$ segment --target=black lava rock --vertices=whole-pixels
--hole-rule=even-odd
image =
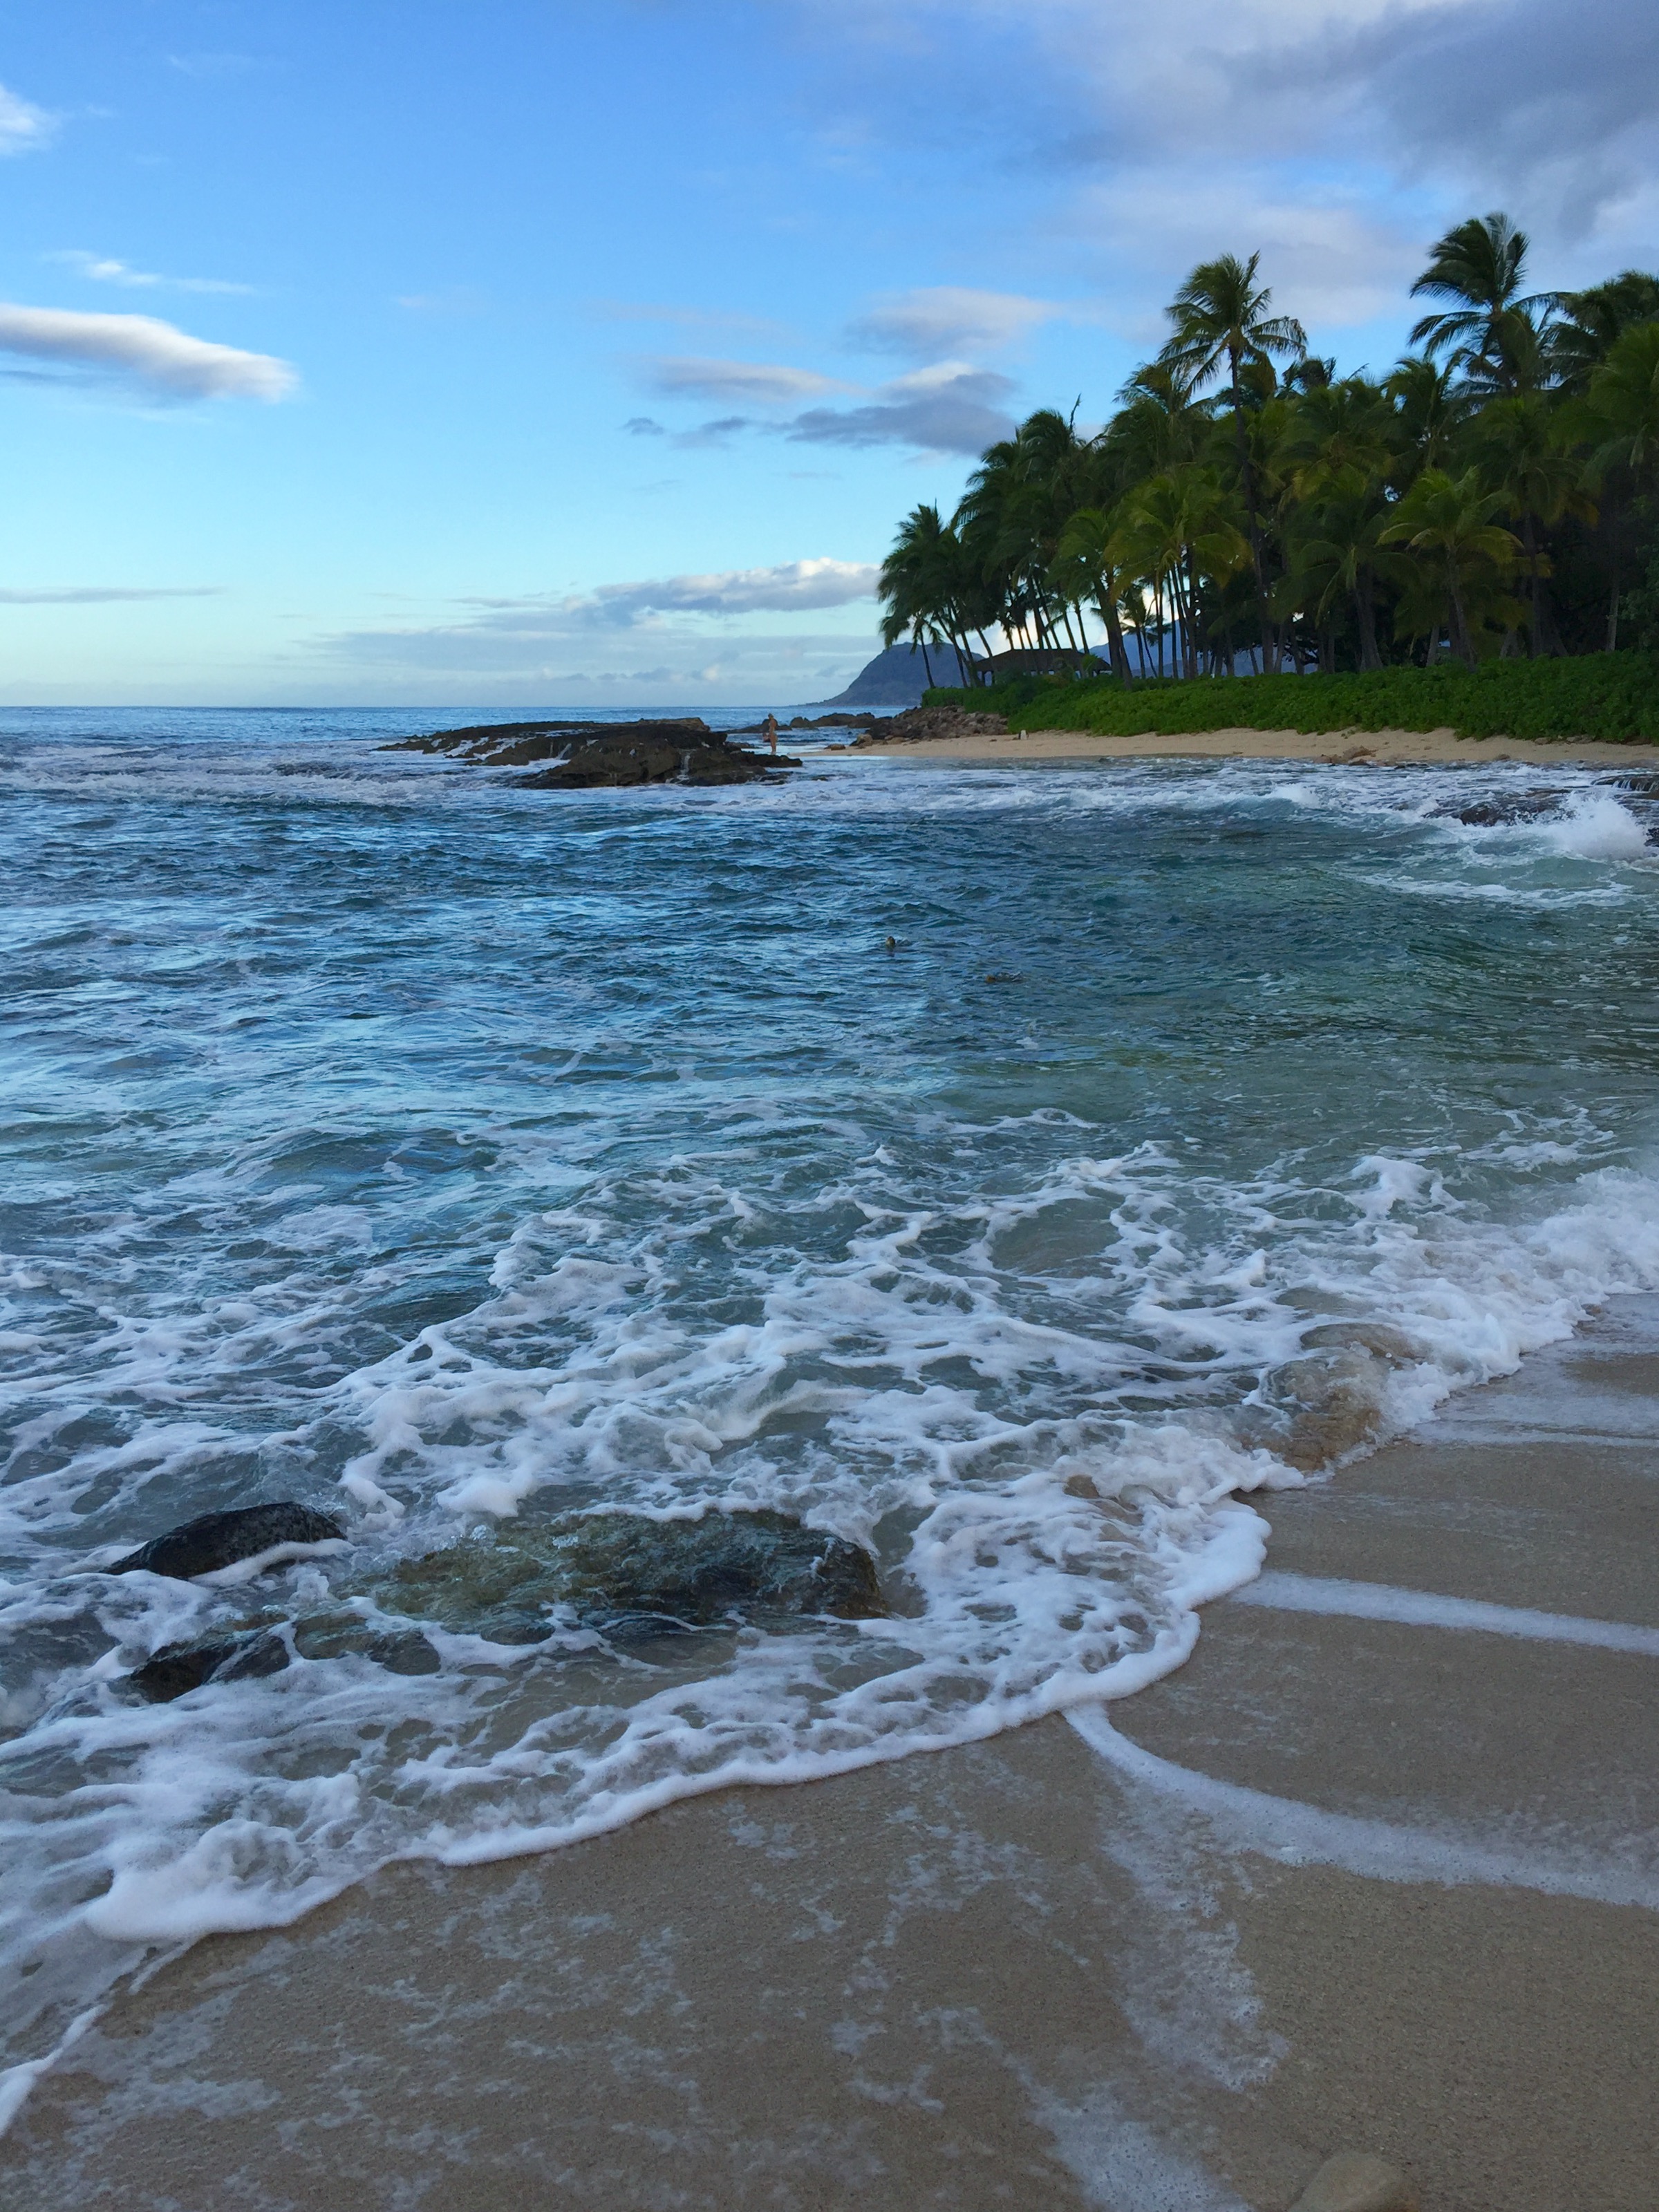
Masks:
[[[1566,794],[1562,791],[1533,790],[1476,801],[1461,807],[1446,802],[1431,810],[1434,815],[1453,817],[1466,826],[1493,827],[1524,823],[1559,815],[1564,811]]]
[[[343,1540],[343,1526],[331,1516],[293,1502],[279,1501],[249,1508],[203,1516],[155,1537],[106,1570],[118,1575],[142,1570],[182,1580],[198,1577],[275,1550],[291,1557],[319,1544]]]
[[[268,1625],[220,1631],[162,1648],[126,1679],[149,1702],[169,1702],[207,1683],[267,1676],[287,1668],[293,1656],[316,1661],[355,1655],[366,1657],[392,1673],[406,1675],[436,1674],[441,1667],[440,1656],[428,1638],[416,1631],[382,1630],[348,1612],[303,1617],[294,1624],[292,1656],[285,1639]]]
[[[502,768],[549,763],[542,771],[521,780],[526,787],[553,789],[622,787],[676,781],[704,786],[751,781],[801,763],[791,756],[761,754],[732,744],[698,717],[609,724],[580,720],[477,726],[402,740],[381,749],[450,754],[475,764]]]
[[[702,1628],[742,1617],[828,1615],[850,1620],[880,1617],[885,1613],[873,1558],[860,1547],[772,1510],[709,1511],[696,1520],[659,1520],[633,1512],[586,1515],[543,1525],[517,1524],[484,1541],[468,1540],[398,1565],[376,1593],[386,1609],[417,1614],[499,1643],[541,1641],[554,1632],[549,1608],[563,1607],[580,1622],[628,1642],[650,1620]]]
[[[210,1680],[223,1681],[268,1675],[282,1670],[290,1663],[290,1654],[280,1637],[266,1630],[252,1633],[210,1636],[165,1646],[127,1679],[149,1702],[171,1702]]]

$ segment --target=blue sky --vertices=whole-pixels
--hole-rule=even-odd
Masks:
[[[979,444],[1039,404],[1100,420],[1126,374],[1158,343],[1161,305],[1195,258],[1258,248],[1279,301],[1346,363],[1387,364],[1401,347],[1425,244],[1451,219],[1503,204],[1532,225],[1539,281],[1567,283],[1659,260],[1659,9],[1616,0],[1170,0],[1155,11],[1103,0],[37,0],[0,6],[0,412],[8,459],[0,562],[0,701],[515,706],[788,702],[836,690],[875,648],[872,576],[900,515],[920,498],[954,501]]]

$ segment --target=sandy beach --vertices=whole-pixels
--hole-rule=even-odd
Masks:
[[[1480,767],[1508,761],[1584,767],[1640,769],[1652,766],[1651,749],[1642,745],[1504,738],[1464,739],[1449,728],[1426,732],[1397,731],[1328,732],[1227,729],[1192,735],[1103,736],[1090,732],[1047,730],[946,738],[912,744],[870,744],[858,747],[890,757],[946,762],[981,761],[1074,762],[1155,757],[1303,761],[1335,765],[1450,765]]]
[[[1283,2212],[1329,2153],[1369,2150],[1407,2171],[1428,2212],[1648,2212],[1659,2148],[1656,2110],[1659,1606],[1650,1567],[1659,1422],[1659,1300],[1632,1300],[1364,1463],[1264,1503],[1273,1528],[1267,1577],[1209,1610],[1195,1657],[1135,1698],[825,1784],[719,1792],[563,1852],[476,1869],[396,1866],[285,1932],[210,1939],[120,1999],[41,2084],[0,2153],[7,2203],[148,2212],[234,2204],[268,2212],[526,2208],[1100,2208],[1100,2212]]]

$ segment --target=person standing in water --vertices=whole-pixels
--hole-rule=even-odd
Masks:
[[[779,726],[775,715],[769,712],[763,726],[762,732],[768,742],[771,754],[776,757]]]

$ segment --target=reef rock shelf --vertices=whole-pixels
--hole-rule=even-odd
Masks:
[[[698,718],[615,723],[585,721],[538,721],[472,726],[403,739],[381,749],[453,754],[470,763],[495,768],[546,766],[517,781],[528,787],[565,790],[680,781],[698,786],[749,782],[801,764],[795,757],[758,753],[733,744]]]

